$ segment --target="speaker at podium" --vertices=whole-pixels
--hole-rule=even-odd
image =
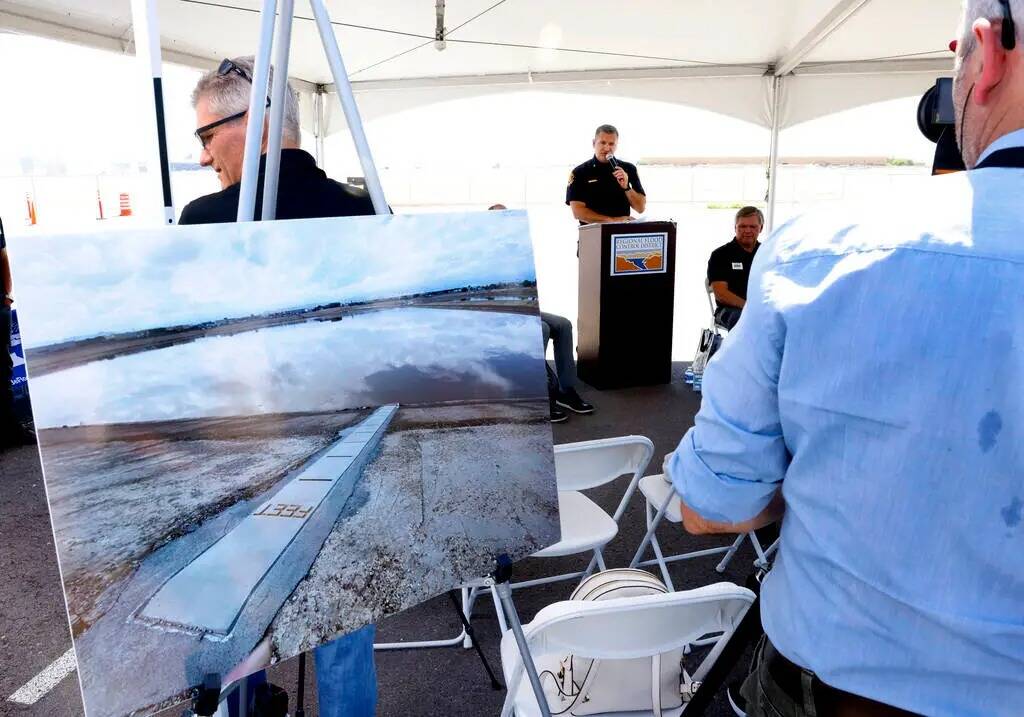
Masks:
[[[640,222],[590,224],[579,227],[578,362],[577,371],[580,379],[599,390],[668,383],[671,379],[671,358],[673,321],[676,229],[675,222]]]

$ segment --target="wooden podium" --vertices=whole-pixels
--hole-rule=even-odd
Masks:
[[[602,389],[670,383],[673,317],[676,226],[671,222],[627,222],[583,225],[579,230],[578,377],[589,385]]]

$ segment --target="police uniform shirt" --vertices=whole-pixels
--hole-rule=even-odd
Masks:
[[[566,206],[572,201],[581,201],[589,209],[600,214],[611,217],[629,216],[630,206],[626,193],[612,174],[614,170],[610,162],[601,163],[594,157],[575,168],[570,175],[566,193]],[[616,159],[616,164],[626,172],[629,182],[628,187],[645,196],[635,165]]]
[[[713,251],[709,259],[707,276],[709,282],[723,281],[727,283],[728,290],[746,301],[749,276],[754,258],[761,244],[756,242],[752,252],[747,252],[735,238],[733,240]]]

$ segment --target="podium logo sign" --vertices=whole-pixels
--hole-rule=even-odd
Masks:
[[[665,273],[667,265],[667,232],[659,232],[648,234],[620,234],[612,235],[611,275],[616,276],[642,274]]]

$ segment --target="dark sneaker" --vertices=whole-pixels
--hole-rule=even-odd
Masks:
[[[550,423],[560,423],[568,420],[568,415],[557,407],[556,403],[553,399],[549,399],[550,419],[549,417]]]
[[[582,399],[574,389],[570,389],[567,391],[559,394],[555,401],[557,405],[579,414],[588,414],[594,412],[594,406]]]

